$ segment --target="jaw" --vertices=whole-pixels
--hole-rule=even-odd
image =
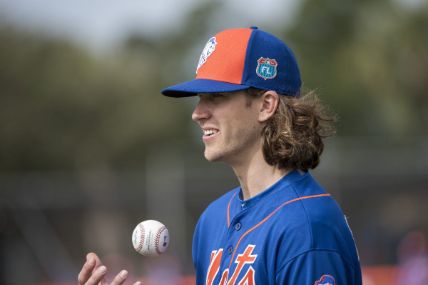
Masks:
[[[221,137],[209,143],[205,143],[204,155],[207,160],[211,162],[222,162],[228,165],[233,168],[240,168],[247,165],[251,164],[254,158],[254,156],[260,153],[263,157],[262,148],[263,142],[260,136],[257,135],[251,136],[240,135],[242,136],[237,136],[242,140],[226,141],[219,140]]]
[[[213,162],[221,160],[222,155],[220,153],[218,149],[213,145],[209,145],[205,144],[205,146],[204,155],[207,161]]]
[[[217,129],[216,130],[213,134],[208,135],[204,134],[202,138],[203,141],[205,146],[204,153],[205,158],[209,161],[211,162],[218,161],[222,156],[222,152],[223,152],[225,148],[223,143],[222,142],[222,136],[221,132]]]

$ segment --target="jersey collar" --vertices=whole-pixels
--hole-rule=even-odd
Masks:
[[[250,198],[246,200],[243,200],[242,190],[240,186],[238,189],[240,195],[236,195],[237,199],[241,206],[241,210],[243,210],[253,206],[257,204],[264,199],[269,196],[279,191],[283,191],[286,187],[307,176],[310,175],[309,172],[302,172],[298,170],[292,170],[292,171],[283,176],[283,177],[265,190],[255,196]],[[292,198],[292,195],[289,196]],[[286,193],[283,194],[287,195]]]

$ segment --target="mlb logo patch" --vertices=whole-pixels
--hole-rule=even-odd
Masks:
[[[334,277],[330,275],[323,275],[319,280],[315,281],[314,285],[336,285]]]
[[[274,59],[260,57],[257,61],[258,63],[256,70],[257,75],[265,80],[275,78],[277,74],[277,68],[278,64],[276,60]]]

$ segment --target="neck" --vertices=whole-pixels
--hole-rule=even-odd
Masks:
[[[247,161],[242,161],[238,164],[232,165],[232,167],[239,181],[241,187],[244,201],[262,192],[275,183],[290,171],[284,169],[280,169],[274,166],[269,165],[265,160],[261,148],[258,151],[254,152],[252,157],[249,157]]]

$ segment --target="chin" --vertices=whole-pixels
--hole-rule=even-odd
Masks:
[[[221,161],[221,157],[222,157],[220,153],[212,152],[214,151],[209,151],[206,149],[204,153],[205,159],[211,162],[214,162]]]

